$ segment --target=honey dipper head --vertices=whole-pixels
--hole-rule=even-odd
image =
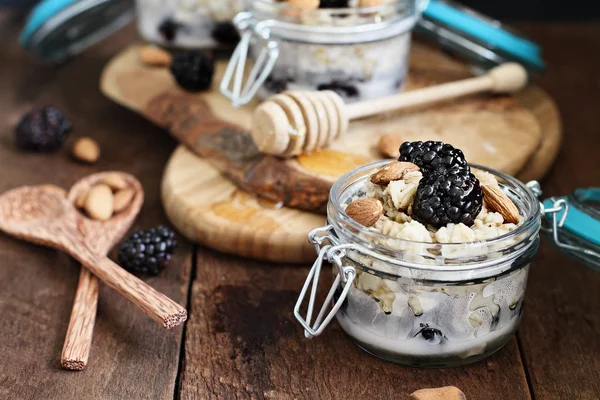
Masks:
[[[348,124],[343,101],[338,95],[332,92],[312,92],[292,91],[277,95],[262,103],[254,112],[252,127],[252,136],[256,145],[262,152],[283,157],[291,157],[321,149],[343,135],[347,129]]]
[[[277,104],[270,101],[266,101],[257,107],[254,113],[252,123],[251,133],[254,142],[261,152],[276,155],[281,155],[285,153],[290,141],[288,130],[289,130],[289,123],[285,111]]]

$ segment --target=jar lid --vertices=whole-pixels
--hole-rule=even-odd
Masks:
[[[422,18],[418,24],[416,30],[440,44],[441,47],[483,68],[488,68],[506,62],[512,61],[520,63],[530,70],[537,71],[545,69],[545,65],[541,55],[541,49],[537,44],[508,28],[498,21],[449,0],[431,0],[422,13]]]
[[[545,220],[551,226],[546,230],[558,248],[566,254],[577,259],[592,268],[600,271],[600,188],[589,188],[585,189],[578,189],[568,196],[564,197],[552,197],[543,201]]]
[[[30,14],[25,26],[20,35],[20,42],[23,48],[34,53],[42,62],[57,63],[62,61],[70,56],[78,53],[109,36],[132,20],[135,14],[135,10],[132,2],[125,0],[44,0],[35,7]]]

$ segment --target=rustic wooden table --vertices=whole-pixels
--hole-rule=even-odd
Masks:
[[[545,240],[532,269],[522,327],[513,342],[487,360],[464,368],[437,370],[412,369],[384,362],[363,353],[346,339],[335,323],[322,337],[308,342],[290,312],[308,269],[299,267],[259,263],[217,253],[182,241],[171,268],[147,282],[188,307],[191,317],[184,328],[165,331],[114,292],[102,286],[89,368],[82,373],[60,370],[59,358],[78,278],[79,266],[65,255],[0,235],[0,399],[208,399],[287,399],[406,398],[409,393],[423,387],[455,385],[463,389],[469,399],[600,399],[600,274],[564,257]],[[177,142],[140,117],[110,102],[98,92],[98,76],[109,58],[137,38],[133,26],[59,68],[41,68],[20,50],[15,39],[21,22],[0,13],[0,192],[20,185],[51,183],[67,188],[76,180],[95,171],[120,169],[140,178],[146,192],[146,203],[134,228],[144,228],[166,222],[158,192],[163,168]],[[520,24],[519,28],[543,45],[550,70],[538,81],[556,100],[563,116],[566,139],[556,165],[542,183],[547,195],[565,194],[575,188],[600,184],[599,154],[600,52],[600,24]],[[93,167],[76,164],[69,159],[66,148],[53,155],[26,154],[13,150],[12,129],[20,115],[35,105],[53,104],[66,111],[76,129],[73,135],[90,135],[99,141],[104,151],[101,161]]]

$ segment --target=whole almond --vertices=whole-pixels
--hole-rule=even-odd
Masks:
[[[400,155],[400,147],[404,140],[400,136],[392,134],[385,134],[380,137],[378,145],[378,149],[382,156],[386,158],[393,158],[397,159]]]
[[[168,67],[171,65],[173,57],[170,53],[156,46],[149,45],[144,47],[140,51],[140,60],[147,65],[151,66],[162,67]]]
[[[421,170],[417,165],[407,162],[393,161],[375,173],[371,177],[371,182],[377,184],[381,185],[385,185],[389,184],[389,182],[403,179],[404,175],[409,172],[417,171]]]
[[[84,208],[90,218],[100,221],[106,221],[112,217],[113,211],[113,196],[111,188],[104,184],[99,184],[92,187],[88,193]]]
[[[114,213],[120,212],[127,208],[131,203],[135,194],[135,190],[131,188],[128,188],[117,191],[114,195],[113,204]]]
[[[466,396],[461,390],[454,386],[449,386],[440,388],[424,389],[418,390],[412,393],[409,398],[411,400],[466,400]]]
[[[357,222],[364,226],[369,227],[375,224],[383,214],[383,208],[382,204],[379,200],[371,198],[362,198],[354,201],[348,205],[345,211],[348,216]]]
[[[74,158],[78,160],[83,162],[92,164],[98,161],[100,154],[100,147],[96,141],[88,137],[83,137],[76,140],[72,148],[72,154]]]
[[[124,189],[128,186],[127,182],[121,174],[117,173],[106,173],[100,180],[100,182],[110,187],[114,191],[118,191]]]
[[[481,187],[483,191],[485,204],[488,210],[500,213],[504,219],[505,222],[516,224],[520,221],[520,214],[518,209],[512,201],[502,190],[498,185],[482,185]]]

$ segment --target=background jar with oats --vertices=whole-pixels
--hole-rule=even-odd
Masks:
[[[239,38],[237,33],[231,22],[236,14],[245,10],[248,0],[174,0],[170,1],[160,0],[136,0],[138,19],[138,29],[142,37],[147,40],[160,45],[187,48],[212,48],[220,46],[234,46]]]
[[[332,188],[328,205],[328,226],[312,232],[310,238],[319,250],[319,257],[313,268],[296,306],[295,314],[305,329],[305,336],[310,337],[320,334],[334,315],[346,333],[364,350],[381,358],[407,365],[425,367],[449,367],[471,363],[489,356],[507,343],[519,326],[530,263],[538,250],[541,219],[540,204],[534,193],[518,180],[496,171],[478,167],[494,175],[518,209],[521,217],[520,225],[508,233],[491,239],[462,243],[419,242],[386,235],[375,229],[365,227],[348,216],[346,206],[367,193],[371,174],[386,165],[385,161],[365,165],[341,177]],[[332,261],[335,280],[326,303],[333,302],[332,311],[326,316],[321,314],[311,323],[311,310],[306,318],[300,317],[300,307],[312,280],[318,278],[321,262],[325,259]]]
[[[291,2],[280,2],[269,0],[253,0],[250,4],[249,12],[238,15],[234,22],[246,38],[242,40],[230,62],[230,67],[244,68],[247,54],[255,63],[255,69],[246,83],[242,86],[242,75],[231,72],[224,77],[221,90],[238,105],[248,103],[257,92],[264,98],[286,90],[334,90],[349,102],[395,94],[403,85],[407,71],[407,60],[410,48],[411,32],[420,15],[420,11],[426,2],[415,0],[389,0],[370,7],[329,8],[316,8],[318,1],[313,8],[293,6]],[[229,90],[230,86],[239,88],[244,86],[243,90]]]

